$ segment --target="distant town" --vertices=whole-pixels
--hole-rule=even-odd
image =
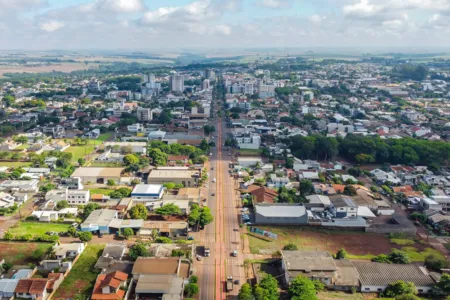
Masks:
[[[0,80],[0,299],[208,299],[272,300],[279,299],[404,299],[449,299],[450,289],[450,59],[439,58],[423,61],[403,55],[358,57],[353,59],[288,55],[269,55],[245,61],[241,57],[215,60],[183,55],[169,63],[148,64],[133,61],[105,63],[70,72],[4,73]],[[4,63],[17,65],[19,57],[9,53]]]

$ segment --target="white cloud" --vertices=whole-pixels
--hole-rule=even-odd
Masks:
[[[142,11],[146,9],[146,7],[143,0],[95,0],[92,4],[92,9],[101,9],[118,13],[133,13]]]
[[[149,11],[145,13],[142,19],[143,24],[148,24],[164,22],[168,20],[170,18],[171,14],[180,9],[179,7],[162,7],[155,10],[153,11]]]
[[[47,32],[51,32],[55,31],[64,27],[64,24],[60,22],[56,21],[47,21],[49,22],[41,23],[39,27],[43,30]]]
[[[4,11],[13,10],[27,10],[35,8],[44,7],[49,4],[44,0],[0,0],[0,12]]]
[[[325,18],[326,17],[323,17],[317,14],[313,14],[315,15],[311,15],[308,19],[310,22],[311,23],[317,26],[318,25],[320,25]]]
[[[220,34],[227,36],[231,35],[232,31],[231,27],[225,24],[220,24],[222,25],[218,25],[215,27],[215,31]]]
[[[285,0],[262,0],[262,1],[257,3],[258,5],[269,8],[286,8],[290,6],[290,5],[289,1]]]

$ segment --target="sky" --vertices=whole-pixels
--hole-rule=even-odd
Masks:
[[[113,50],[124,49],[134,50],[139,49],[240,48],[274,48],[293,47],[298,48],[319,47],[324,49],[343,48],[365,49],[373,47],[392,48],[450,48],[450,0],[0,0],[0,49],[40,50],[63,49],[68,50],[91,49]]]

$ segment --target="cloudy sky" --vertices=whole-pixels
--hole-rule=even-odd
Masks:
[[[210,48],[233,47],[241,48],[258,47],[354,47],[364,48],[377,47],[450,47],[450,0],[0,0],[0,49],[24,49],[29,50],[52,49],[144,49],[206,47]]]

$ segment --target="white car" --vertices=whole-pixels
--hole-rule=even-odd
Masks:
[[[213,178],[212,182],[215,183],[216,182],[216,178]]]

